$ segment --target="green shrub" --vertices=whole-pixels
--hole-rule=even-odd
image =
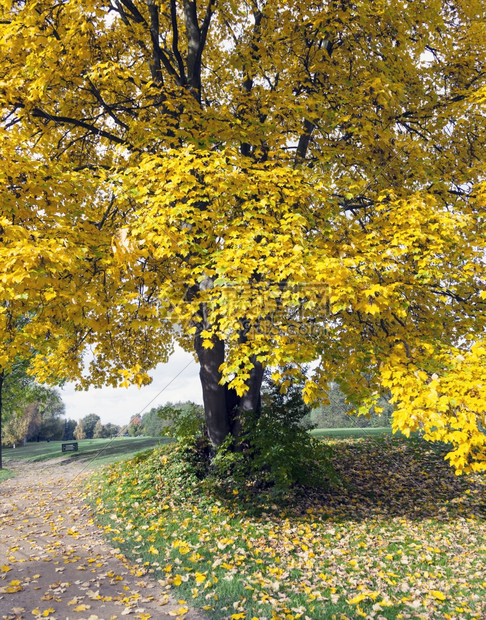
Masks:
[[[174,405],[170,404],[160,408],[158,414],[160,418],[166,421],[166,425],[163,428],[160,434],[182,440],[205,436],[206,432],[206,427],[204,417],[204,412],[201,406],[191,402],[186,402]]]
[[[201,408],[195,405],[176,408],[172,406],[166,408],[159,414],[170,420],[170,425],[163,432],[178,439],[171,466],[175,475],[202,481],[209,490],[229,495],[236,493],[242,496],[284,497],[297,487],[321,488],[337,483],[338,478],[331,464],[331,447],[310,436],[310,409],[304,402],[302,396],[302,384],[292,380],[286,390],[266,376],[262,393],[262,404],[260,413],[240,412],[242,433],[237,437],[230,435],[216,453],[208,440]]]
[[[294,487],[309,487],[320,488],[337,483],[337,476],[331,464],[331,448],[325,445],[309,435],[310,422],[309,417],[310,409],[304,402],[302,396],[302,384],[296,380],[291,381],[287,390],[282,389],[282,384],[273,381],[266,375],[262,392],[262,405],[260,413],[242,412],[242,434],[237,438],[229,436],[210,463],[209,480],[223,488],[245,494],[262,494],[278,497],[285,496]]]
[[[251,413],[246,414],[243,423],[244,432],[238,440],[230,436],[220,448],[211,463],[210,477],[222,486],[238,488],[239,492],[245,491],[251,493],[265,492],[277,496],[285,495],[294,485],[321,488],[337,481],[337,477],[331,465],[331,448],[310,436],[306,428],[299,425],[299,419],[290,415],[286,421],[271,407],[264,407],[259,417]]]

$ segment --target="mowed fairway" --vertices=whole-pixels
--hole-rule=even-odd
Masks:
[[[333,450],[332,460],[342,483],[323,491],[303,491],[262,504],[245,500],[236,491],[231,495],[210,491],[178,462],[170,445],[131,462],[115,464],[92,482],[88,493],[113,543],[165,583],[186,605],[201,607],[213,620],[326,619],[385,618],[483,620],[486,616],[486,546],[484,525],[486,509],[485,476],[458,477],[443,458],[446,451],[416,438],[408,440],[382,433],[377,436],[326,440]]]
[[[168,439],[147,437],[118,437],[111,439],[87,439],[78,441],[78,451],[62,452],[62,441],[40,442],[32,442],[20,447],[3,449],[4,466],[8,469],[9,461],[22,461],[37,462],[57,458],[76,460],[96,467],[120,460],[129,458],[142,451],[168,441]]]
[[[320,428],[310,431],[312,436],[326,438],[350,438],[354,437],[359,438],[388,435],[392,435],[392,431],[391,427],[372,427],[368,428],[327,428],[329,429]]]

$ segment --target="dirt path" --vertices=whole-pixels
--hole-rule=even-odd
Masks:
[[[114,620],[126,617],[140,620],[182,617],[186,620],[203,620],[203,616],[195,611],[184,613],[188,606],[170,597],[165,589],[140,566],[132,564],[104,541],[101,533],[93,521],[91,510],[83,501],[81,487],[83,479],[88,475],[79,464],[58,461],[46,464],[28,464],[9,462],[8,467],[16,472],[16,477],[0,483],[0,617],[4,620],[43,618],[54,620]]]

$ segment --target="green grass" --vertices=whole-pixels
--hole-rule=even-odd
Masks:
[[[189,606],[202,607],[213,620],[325,618],[374,618],[481,619],[485,617],[486,557],[484,526],[486,507],[485,476],[457,477],[444,459],[445,447],[428,445],[419,438],[406,439],[383,434],[378,436],[324,440],[331,446],[333,463],[343,483],[321,491],[299,490],[256,511],[237,494],[229,498],[208,489],[190,473],[190,469],[177,458],[177,448],[168,446],[113,466],[94,477],[87,491],[108,536],[145,571],[152,573],[173,589],[175,595]]]
[[[319,429],[314,429],[310,431],[311,435],[318,437],[343,438],[352,437],[365,437],[374,436],[391,435],[393,430],[389,427],[379,427],[375,428],[341,428]]]
[[[168,441],[163,438],[150,438],[146,437],[120,438],[110,439],[88,439],[78,441],[78,452],[62,452],[62,441],[28,443],[25,447],[3,448],[3,458],[6,463],[14,460],[30,462],[44,461],[57,458],[85,463],[91,463],[92,467],[97,467],[132,457],[139,452]]]
[[[13,472],[7,469],[0,469],[0,483],[5,480],[9,479],[10,478],[14,476]]]

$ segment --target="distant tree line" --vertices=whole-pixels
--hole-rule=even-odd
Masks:
[[[119,435],[122,430],[120,426],[112,423],[103,424],[99,415],[92,413],[90,413],[79,420],[72,429],[67,430],[63,438],[63,439],[68,440],[77,439],[75,440],[105,438],[111,438]]]
[[[346,396],[337,383],[331,383],[329,387],[329,403],[312,408],[305,406],[302,399],[300,386],[290,387],[286,395],[280,395],[270,381],[264,381],[264,388],[262,392],[262,401],[266,403],[271,400],[294,414],[298,411],[303,424],[309,427],[324,428],[382,427],[391,426],[392,415],[394,407],[384,395],[377,403],[377,411],[382,410],[379,414],[372,410],[369,417],[363,416],[349,415],[353,405],[346,401]],[[154,407],[142,415],[134,415],[123,432],[131,436],[145,436],[158,437],[169,433],[169,429],[176,418],[179,425],[198,424],[199,414],[202,420],[203,407],[187,400],[186,402],[170,403]]]
[[[301,394],[300,386],[291,387],[286,395],[280,395],[270,381],[264,382],[264,388],[262,392],[262,399],[265,403],[270,399],[293,412],[302,409],[299,415],[303,423],[309,427],[326,428],[381,427],[390,426],[394,407],[384,395],[377,403],[377,409],[383,410],[378,414],[372,410],[370,417],[349,415],[352,405],[346,401],[346,396],[337,383],[331,383],[329,387],[329,403],[312,408],[304,406]],[[157,437],[168,434],[176,419],[178,425],[184,425],[197,424],[199,417],[203,415],[203,407],[190,401],[171,403],[154,407],[142,415],[133,415],[123,433],[132,436],[146,436]]]
[[[169,429],[173,424],[176,417],[178,424],[193,424],[194,420],[203,419],[203,410],[202,406],[189,401],[174,403],[170,402],[163,405],[154,407],[142,415],[133,415],[125,432],[131,436],[146,436],[157,437],[167,434]]]
[[[91,413],[78,420],[64,419],[65,408],[58,390],[38,384],[27,372],[26,364],[19,363],[3,381],[2,397],[3,405],[3,424],[2,443],[6,446],[13,446],[30,441],[53,440],[77,440],[99,438],[110,438],[120,435],[158,437],[168,433],[175,421],[181,427],[197,424],[203,419],[203,407],[189,401],[167,404],[154,407],[142,415],[138,414],[132,416],[128,425],[122,426],[111,423],[103,424],[99,415]],[[308,409],[300,416],[306,425],[321,428],[362,427],[390,426],[393,406],[384,396],[377,404],[382,410],[381,415],[363,416],[359,417],[347,415],[351,408],[344,393],[336,383],[330,383],[327,404]],[[300,386],[294,386],[285,397],[285,408],[294,410],[302,400]],[[278,401],[280,397],[267,380],[268,386],[262,392],[263,401],[271,396],[273,400]]]
[[[330,403],[313,408],[310,414],[310,419],[313,425],[318,428],[350,428],[357,427],[361,428],[372,427],[382,427],[391,426],[392,415],[394,407],[385,396],[381,397],[377,404],[377,410],[382,409],[379,415],[372,410],[369,417],[365,416],[348,415],[353,406],[346,401],[346,396],[337,383],[331,383],[329,386],[328,398]]]
[[[13,365],[9,373],[4,375],[2,380],[1,395],[2,406],[0,413],[2,420],[2,443],[7,446],[13,446],[30,441],[51,440],[60,439],[64,431],[64,423],[65,407],[58,390],[38,384],[27,372],[28,364],[24,361],[19,361]]]
[[[178,416],[179,423],[186,424],[192,423],[192,414],[196,413],[202,415],[202,407],[191,402],[179,403],[171,403],[153,408],[142,415],[133,415],[128,425],[123,426],[111,423],[103,424],[99,415],[90,413],[78,420],[65,419],[65,408],[59,390],[39,384],[28,372],[28,361],[20,361],[13,365],[9,373],[2,373],[0,385],[0,465],[1,469],[1,445],[8,447],[16,447],[32,441],[47,441],[62,440],[67,441],[87,439],[110,438],[120,435],[159,437],[172,423],[174,415]]]
[[[63,423],[63,427],[56,438],[66,440],[77,440],[103,438],[110,438],[120,435],[134,437],[143,436],[158,437],[164,434],[173,421],[174,415],[180,420],[191,420],[194,412],[202,414],[202,407],[191,402],[169,403],[155,407],[142,415],[138,414],[133,415],[128,424],[123,426],[111,423],[103,424],[99,415],[91,413],[81,418],[77,421],[67,420]]]

